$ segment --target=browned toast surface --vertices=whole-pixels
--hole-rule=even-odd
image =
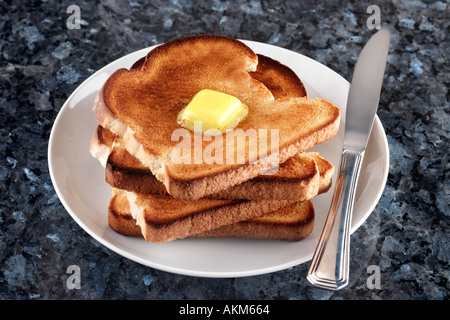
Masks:
[[[270,91],[266,86],[248,74],[257,70],[258,56],[244,44],[236,40],[220,36],[192,36],[169,42],[156,48],[148,54],[142,67],[130,70],[120,69],[109,78],[98,95],[95,107],[95,113],[99,124],[123,137],[126,149],[142,163],[151,169],[158,179],[163,181],[169,193],[176,197],[191,200],[198,199],[250,179],[260,174],[262,168],[267,168],[268,164],[249,165],[251,161],[248,150],[245,145],[235,148],[235,155],[245,154],[246,164],[190,164],[174,164],[170,153],[179,141],[171,141],[171,134],[180,127],[176,121],[178,113],[199,90],[207,88],[227,93],[237,97],[249,107],[248,115],[237,127],[241,129],[279,129],[279,155],[281,163],[298,153],[326,141],[335,135],[339,126],[339,109],[327,101],[319,99],[295,98],[273,99]],[[192,150],[194,147],[194,134],[191,134]],[[210,143],[202,141],[202,149]]]
[[[297,74],[288,67],[278,61],[264,55],[257,54],[258,59],[258,63],[256,71],[250,72],[249,75],[253,78],[263,83],[270,91],[275,99],[278,99],[286,97],[306,97],[307,93],[306,89]],[[146,57],[142,57],[134,63],[130,69],[140,70],[144,65]]]
[[[232,224],[262,216],[269,213],[294,203],[296,201],[282,200],[261,200],[257,201],[239,200],[228,200],[202,199],[194,201],[186,201],[174,198],[167,195],[145,194],[139,194],[118,190],[121,192],[126,192],[129,202],[132,215],[136,220],[140,227],[144,238],[148,241],[155,242],[162,242],[189,237],[204,231],[215,229],[225,225]]]
[[[296,73],[291,70],[290,68],[271,58],[257,53],[258,59],[258,63],[256,71],[249,73],[251,77],[263,83],[271,92],[275,99],[278,99],[286,97],[306,97],[307,95],[306,89]]]
[[[201,233],[195,236],[203,238],[207,237],[222,238],[236,238],[259,239],[272,239],[288,241],[298,241],[307,237],[313,231],[315,214],[313,205],[311,201],[307,200],[293,204],[270,213],[261,217],[240,222],[236,224],[224,226],[219,228]]]
[[[209,197],[224,199],[239,199],[243,198],[251,200],[264,199],[268,200],[273,199],[290,199],[300,201],[311,199],[319,193],[320,178],[320,173],[317,165],[315,159],[316,154],[300,153],[281,164],[276,174],[270,175],[260,175],[230,188],[213,194]]]
[[[314,221],[314,209],[311,201],[305,201],[290,205],[275,211],[267,214],[262,217],[236,223],[229,226],[225,226],[212,230],[193,235],[193,237],[223,237],[230,238],[234,237],[258,239],[270,239],[294,241],[303,239],[312,232]],[[108,216],[108,223],[113,230],[123,235],[130,236],[142,237],[141,227],[136,222],[131,213],[125,192],[114,192],[109,205]]]

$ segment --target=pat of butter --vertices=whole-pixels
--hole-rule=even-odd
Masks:
[[[217,130],[223,133],[228,129],[233,129],[245,118],[248,112],[248,108],[236,97],[220,92],[208,89],[204,89],[197,93],[189,103],[178,115],[177,122],[182,126],[192,131],[198,131],[198,126],[194,126],[194,122],[201,122],[201,129],[204,134],[206,131],[213,132]]]

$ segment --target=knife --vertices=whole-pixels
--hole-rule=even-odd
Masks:
[[[357,61],[348,95],[344,139],[338,174],[330,207],[324,227],[317,246],[312,258],[307,274],[308,281],[316,287],[332,290],[338,290],[348,285],[349,273],[349,263],[350,229],[355,192],[359,174],[366,147],[372,128],[379,101],[390,41],[390,31],[383,29],[374,34],[364,47]]]

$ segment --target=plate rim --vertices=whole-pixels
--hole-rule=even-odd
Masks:
[[[134,51],[110,62],[95,72],[81,83],[68,97],[58,112],[52,126],[48,142],[47,154],[48,168],[53,187],[60,201],[65,209],[69,214],[85,232],[107,248],[120,255],[128,259],[143,265],[160,270],[176,274],[189,276],[211,278],[223,278],[252,276],[270,273],[283,270],[307,262],[312,258],[312,254],[299,259],[294,260],[281,264],[249,270],[229,271],[208,271],[185,269],[179,267],[164,265],[157,262],[153,262],[134,254],[130,253],[102,237],[84,223],[72,209],[63,195],[57,182],[53,164],[52,153],[55,137],[55,132],[61,119],[63,114],[68,107],[69,103],[78,93],[88,83],[112,64],[119,63],[141,52],[145,53],[161,44],[156,45]],[[385,188],[389,171],[389,147],[386,133],[379,117],[375,115],[372,131],[375,129],[380,131],[381,137],[380,141],[384,152],[383,176],[382,177],[381,187],[373,200],[371,205],[362,217],[356,224],[352,224],[350,232],[352,234],[363,224],[372,213],[379,202]],[[301,56],[312,63],[320,65],[321,68],[325,68],[343,81],[350,87],[350,83],[335,71],[323,64],[309,57],[297,52],[270,44],[249,40],[239,40],[247,43],[261,45],[275,48],[277,50],[281,49]]]

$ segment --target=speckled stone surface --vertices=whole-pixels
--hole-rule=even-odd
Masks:
[[[312,58],[350,79],[357,56],[363,45],[375,31],[366,27],[368,2],[352,1],[211,1],[150,1],[146,4],[136,1],[105,0],[96,2],[79,0],[71,2],[37,1],[30,2],[0,1],[0,91],[0,134],[0,299],[326,299],[449,299],[450,254],[449,235],[449,93],[450,81],[449,2],[432,0],[376,1],[380,9],[381,25],[392,31],[391,49],[378,114],[387,134],[390,150],[390,170],[386,187],[379,203],[369,218],[352,236],[350,286],[336,292],[314,288],[305,279],[308,263],[266,275],[227,279],[198,278],[167,273],[135,263],[106,248],[88,235],[67,213],[54,191],[48,170],[47,159],[48,138],[57,113],[73,90],[95,71],[127,53],[185,35],[212,33],[269,43],[296,51]],[[82,275],[81,289],[69,289],[66,284],[68,265],[79,265]],[[81,28],[70,30],[65,26],[69,15],[66,11],[70,4],[77,4],[81,11]],[[380,288],[371,288],[367,284],[369,266],[377,266],[381,273]]]

